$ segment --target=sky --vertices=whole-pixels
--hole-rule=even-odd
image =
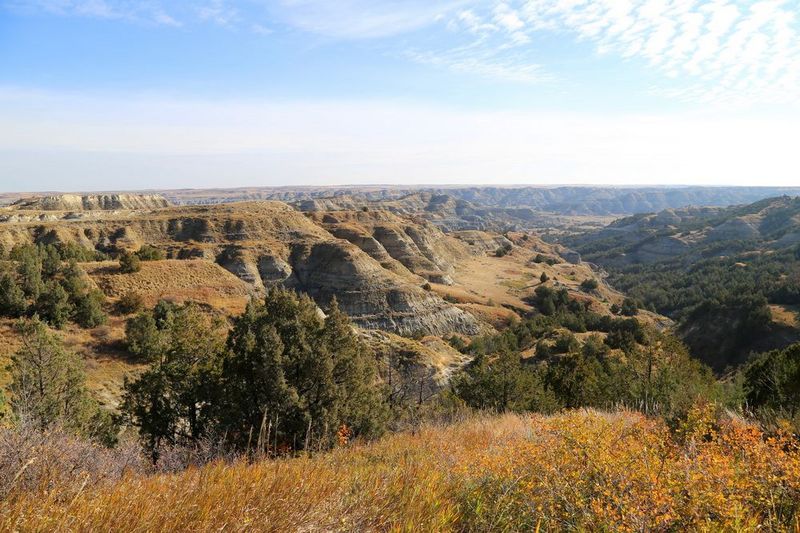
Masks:
[[[800,0],[0,0],[0,191],[75,191],[294,185],[421,184],[800,185]]]

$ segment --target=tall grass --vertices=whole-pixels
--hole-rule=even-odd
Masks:
[[[172,474],[147,475],[133,470],[68,491],[57,479],[52,485],[10,489],[0,512],[0,530],[120,531],[519,531],[606,530],[610,531],[715,530],[797,530],[800,525],[800,453],[792,436],[765,437],[756,427],[732,418],[718,423],[701,410],[694,413],[678,432],[670,431],[662,421],[629,412],[611,414],[580,410],[553,416],[521,416],[479,417],[449,426],[428,426],[415,433],[396,434],[373,444],[354,443],[322,455],[279,460],[218,462]]]

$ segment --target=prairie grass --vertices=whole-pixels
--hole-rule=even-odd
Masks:
[[[736,419],[714,421],[707,410],[697,409],[676,433],[663,422],[630,412],[611,413],[576,411],[550,416],[521,416],[477,417],[447,426],[428,426],[415,433],[396,434],[374,443],[353,443],[326,454],[279,460],[218,462],[172,474],[147,475],[133,471],[120,477],[100,479],[78,491],[59,482],[36,489],[10,491],[0,511],[0,529],[26,531],[481,531],[540,531],[587,530],[618,531],[749,530],[798,531],[800,507],[800,454],[792,436],[765,437],[755,426]]]
[[[245,282],[215,263],[210,261],[199,259],[165,260],[143,262],[139,272],[126,274],[120,272],[116,262],[83,263],[82,267],[86,270],[89,276],[108,298],[118,298],[130,291],[142,295],[147,306],[152,306],[160,299],[168,299],[179,302],[188,301],[203,302],[216,309],[232,313],[240,313],[244,309],[250,292]]]

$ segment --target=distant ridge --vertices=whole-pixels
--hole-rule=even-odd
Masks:
[[[160,194],[95,194],[89,195],[67,194],[37,196],[20,199],[10,205],[9,209],[24,210],[55,211],[86,211],[109,210],[130,210],[163,208],[172,205],[170,201]]]
[[[694,206],[715,207],[748,204],[767,198],[785,195],[800,196],[800,187],[722,187],[700,186],[671,187],[665,186],[620,187],[604,186],[356,186],[333,187],[249,187],[245,188],[164,190],[159,192],[177,204],[208,204],[248,200],[276,200],[291,203],[319,201],[321,206],[332,200],[340,204],[345,201],[351,205],[398,200],[410,195],[427,194],[446,196],[487,208],[524,208],[563,215],[621,216]]]

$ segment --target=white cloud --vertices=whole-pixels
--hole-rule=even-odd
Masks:
[[[494,19],[497,24],[504,28],[510,33],[518,32],[526,25],[520,18],[516,10],[512,9],[507,3],[499,3],[494,9]]]
[[[749,0],[595,0],[590,2],[581,0],[520,0],[520,10],[528,27],[532,29],[572,33],[578,38],[593,42],[600,53],[616,53],[625,58],[641,58],[680,85],[666,83],[662,91],[688,98],[703,100],[793,102],[800,101],[800,85],[797,80],[800,69],[800,22],[797,17],[800,6],[796,0],[770,0],[754,2]]]
[[[44,188],[76,189],[94,188],[208,186],[224,182],[231,185],[370,183],[504,183],[713,184],[788,185],[797,183],[796,169],[800,167],[800,154],[796,149],[796,117],[753,118],[699,114],[617,115],[540,112],[477,112],[380,102],[329,102],[209,101],[121,96],[53,94],[0,89],[0,190],[18,190],[33,182]]]

